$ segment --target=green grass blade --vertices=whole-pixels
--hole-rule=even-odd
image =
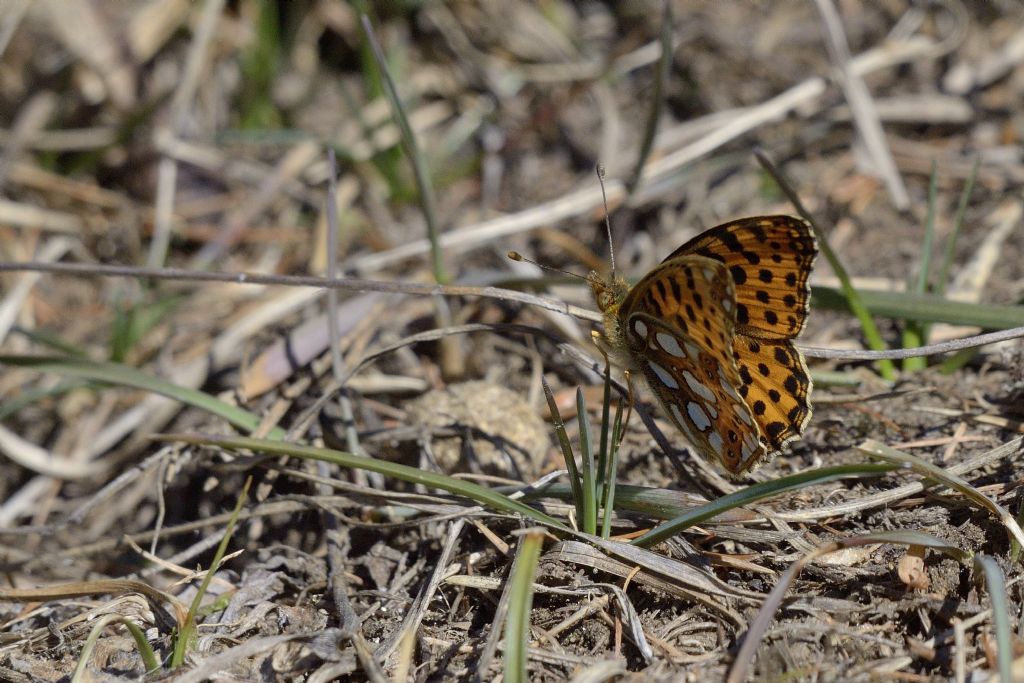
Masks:
[[[943,295],[949,283],[951,269],[955,253],[956,241],[961,231],[970,197],[972,193],[980,163],[980,158],[976,157],[960,198],[951,233],[947,239],[939,276],[935,286],[936,294]],[[965,349],[947,358],[941,365],[940,370],[943,374],[951,374],[959,370],[978,354],[978,349]]]
[[[874,440],[869,440],[857,447],[860,451],[904,468],[908,468],[921,475],[960,493],[979,507],[988,511],[1005,526],[1011,538],[1024,546],[1024,534],[1014,518],[1007,510],[962,478],[947,471],[917,456],[890,447]]]
[[[61,357],[18,355],[0,355],[0,365],[10,365],[113,385],[135,388],[161,395],[206,411],[223,419],[246,432],[253,432],[261,422],[259,417],[235,406],[230,405],[200,391],[183,387],[124,365],[75,357]],[[268,435],[272,438],[284,438],[284,430],[275,427]]]
[[[583,517],[580,521],[583,532],[592,535],[596,535],[597,523],[597,502],[599,498],[597,490],[595,471],[596,465],[590,441],[590,423],[582,390],[577,388],[576,396],[577,416],[579,421],[582,477],[583,509]]]
[[[154,328],[183,301],[183,297],[177,296],[150,303],[134,305],[123,309],[119,306],[115,312],[115,319],[112,327],[110,360],[117,362],[123,362],[132,348],[136,346],[146,333]]]
[[[520,537],[520,543],[510,576],[510,587],[509,606],[505,627],[505,639],[504,680],[513,683],[524,683],[529,680],[527,668],[527,656],[530,637],[529,630],[534,580],[544,537],[544,530],[534,529],[525,531]]]
[[[661,54],[655,68],[650,104],[645,122],[642,140],[633,173],[626,184],[627,203],[639,188],[642,178],[643,169],[651,153],[664,100],[664,90],[670,68],[673,53],[672,46],[673,29],[671,7],[671,3],[666,0],[663,5],[660,40]]]
[[[860,290],[861,297],[871,314],[881,317],[928,322],[942,322],[956,325],[977,326],[989,330],[999,330],[1024,326],[1024,306],[981,304],[954,301],[932,294],[917,294],[870,290]],[[815,286],[812,292],[812,306],[823,309],[849,311],[848,304],[840,291],[833,287]]]
[[[237,498],[236,503],[210,566],[204,576],[189,608],[185,623],[176,635],[170,663],[171,669],[176,668],[182,664],[195,638],[197,626],[196,619],[200,611],[202,601],[215,574],[219,569],[237,522],[238,517],[246,500],[251,483],[251,476],[246,481],[241,492]]]
[[[950,375],[958,371],[978,355],[980,348],[966,348],[956,352],[945,359],[939,367],[939,372],[946,375]]]
[[[836,387],[851,388],[858,387],[865,382],[862,378],[848,371],[812,370],[811,375],[813,387],[817,390],[826,387]]]
[[[200,445],[211,445],[233,450],[246,450],[273,455],[283,455],[301,459],[322,461],[349,469],[361,469],[410,483],[441,490],[470,499],[481,505],[502,513],[516,514],[559,531],[568,531],[567,527],[556,519],[525,504],[480,485],[397,463],[326,448],[321,448],[272,440],[247,437],[218,437],[195,435],[174,434],[157,437],[166,441],[178,441]]]
[[[572,493],[572,499],[576,508],[576,520],[583,520],[583,494],[580,476],[577,468],[573,451],[551,389],[542,376],[542,386],[548,405],[552,420],[568,474],[569,481]]]
[[[975,571],[983,574],[992,605],[992,614],[997,646],[996,659],[1001,681],[1006,682],[1014,681],[1013,672],[1013,638],[1009,620],[1010,604],[1006,589],[1006,579],[1001,569],[994,558],[979,554],[975,556]]]
[[[692,526],[733,509],[748,505],[776,495],[814,485],[845,478],[882,475],[898,468],[894,465],[881,465],[869,463],[863,463],[810,470],[753,485],[716,499],[704,505],[689,510],[685,513],[658,526],[632,541],[633,544],[648,547],[671,537]]]
[[[1009,555],[1009,557],[1011,564],[1016,564],[1020,559],[1024,546],[1015,540],[1012,540]],[[1017,510],[1016,521],[1019,525],[1024,524],[1024,499],[1020,499],[1017,506]]]
[[[112,623],[120,623],[126,627],[132,637],[141,656],[147,673],[156,671],[160,668],[160,664],[142,629],[132,621],[118,614],[107,614],[100,618],[93,626],[84,644],[74,671],[70,679],[71,683],[79,683],[91,678],[86,675],[88,662],[103,630]]]
[[[926,219],[924,229],[924,242],[921,249],[921,261],[918,271],[916,281],[908,287],[908,291],[918,294],[926,293],[928,285],[932,253],[935,237],[935,218],[938,200],[937,191],[937,165],[933,159],[928,191],[928,203]],[[903,348],[912,348],[926,345],[928,336],[928,324],[910,320],[906,325],[902,336]],[[922,370],[927,366],[927,358],[920,356],[915,356],[903,360],[902,367],[905,372],[910,372]]]
[[[240,61],[242,86],[239,100],[240,124],[247,128],[279,128],[283,123],[280,109],[275,103],[271,94],[273,80],[278,74],[281,51],[280,18],[278,9],[286,7],[271,0],[261,0],[255,4],[257,12],[255,38],[243,52]]]
[[[386,58],[367,15],[363,14],[361,20],[365,36],[371,48],[384,84],[384,90],[391,105],[395,121],[400,130],[404,148],[412,166],[420,197],[420,201],[428,229],[428,237],[431,247],[433,273],[435,281],[440,284],[448,283],[449,279],[443,264],[443,254],[440,244],[440,230],[437,216],[436,203],[425,157],[420,150],[415,134],[405,112],[405,108],[389,70]]]
[[[932,253],[935,237],[935,219],[937,208],[938,196],[937,185],[938,181],[937,166],[933,159],[928,190],[928,202],[924,233],[924,242],[922,246],[921,263],[917,275],[916,281],[910,290],[916,293],[923,293],[927,291]]]
[[[605,483],[602,492],[601,508],[603,513],[601,536],[607,539],[611,535],[612,515],[615,503],[616,477],[619,447],[623,428],[623,403],[621,399],[617,404],[616,413],[612,431],[612,440],[610,446],[610,451],[604,479]]]
[[[615,488],[615,507],[612,511],[636,512],[657,519],[673,519],[707,503],[704,499],[694,495],[674,490],[647,487],[618,483]],[[573,493],[568,483],[550,483],[537,490],[528,491],[522,500],[535,500],[541,498],[552,498],[573,503]],[[713,520],[725,522],[739,522],[751,517],[750,513],[727,511]],[[496,487],[496,490],[506,489],[513,491],[521,490],[522,486]]]
[[[70,344],[57,336],[40,329],[28,329],[18,326],[13,326],[12,331],[24,337],[39,346],[44,347],[52,351],[58,352],[62,355],[72,356],[87,357],[88,353],[84,348]]]
[[[869,348],[875,350],[884,350],[886,346],[877,327],[874,322],[858,291],[854,288],[846,271],[838,257],[832,249],[822,230],[815,228],[815,232],[819,242],[822,252],[826,257],[840,281],[843,294],[848,306],[860,323],[864,335]],[[891,381],[895,379],[896,375],[895,365],[890,360],[879,360],[876,365],[883,379]]]
[[[956,241],[961,231],[970,197],[972,193],[980,163],[980,157],[976,157],[960,198],[952,230],[945,244],[944,255],[938,278],[935,284],[935,291],[940,295],[945,292],[949,282],[950,273],[955,255]]]
[[[904,329],[901,338],[903,348],[915,348],[925,345],[925,323],[909,321]],[[902,360],[902,368],[904,372],[918,371],[924,369],[927,365],[927,361],[926,357],[920,356],[913,356]]]
[[[607,482],[606,473],[609,454],[610,415],[611,395],[611,375],[610,365],[606,363],[604,378],[604,391],[602,399],[602,408],[599,455],[597,461],[597,488],[602,491],[602,497]]]
[[[70,381],[62,381],[53,385],[40,388],[30,388],[24,390],[12,397],[5,396],[0,405],[0,421],[5,419],[25,408],[47,398],[59,396],[84,387],[95,386],[88,382],[81,380],[74,380]]]

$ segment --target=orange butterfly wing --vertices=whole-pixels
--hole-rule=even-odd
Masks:
[[[591,278],[595,296],[606,317],[606,326],[612,346],[626,353],[632,366],[641,370],[673,421],[703,455],[717,457],[731,473],[743,472],[802,434],[810,418],[810,376],[804,358],[792,341],[805,326],[811,290],[807,281],[818,249],[808,224],[790,216],[765,216],[736,220],[708,230],[681,246],[627,293],[624,280]]]
[[[705,457],[718,458],[730,472],[742,472],[757,462],[767,453],[755,417],[739,392],[743,385],[732,349],[735,323],[735,293],[732,281],[725,264],[697,255],[686,255],[667,261],[652,271],[630,290],[619,309],[619,327],[633,365],[642,371],[649,385],[674,423]]]
[[[698,254],[718,260],[727,266],[735,284],[737,303],[737,324],[733,347],[742,383],[739,391],[751,409],[773,453],[802,434],[811,416],[809,401],[811,382],[805,360],[791,342],[804,327],[809,308],[810,289],[808,280],[817,252],[817,246],[809,225],[798,218],[778,215],[746,218],[726,223],[704,232],[677,249],[669,259],[685,254]]]
[[[807,223],[797,218],[779,215],[745,218],[720,225],[702,233],[673,252],[665,261],[687,254],[697,254],[720,261],[726,265],[735,284],[737,301],[737,331],[741,334],[760,339],[791,339],[796,337],[804,327],[809,307],[810,288],[808,280],[817,252],[816,242]]]
[[[785,444],[799,437],[804,431],[811,416],[809,397],[811,389],[811,378],[804,358],[791,342],[756,339],[737,334],[733,341],[734,354],[742,384],[737,390],[753,413],[762,433],[769,443],[771,453],[781,450]]]

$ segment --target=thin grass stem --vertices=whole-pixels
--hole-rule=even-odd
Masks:
[[[597,506],[599,498],[596,482],[596,465],[590,438],[590,422],[582,389],[578,387],[576,394],[577,415],[579,424],[581,457],[583,508],[583,516],[581,523],[583,532],[592,535],[597,535]]]
[[[933,159],[929,183],[927,212],[924,229],[924,242],[921,248],[921,260],[917,274],[916,281],[908,285],[908,291],[920,295],[927,293],[935,234],[935,221],[938,199],[937,187],[938,183],[937,165]],[[908,321],[902,334],[902,344],[905,349],[922,346],[926,342],[928,335],[928,325],[917,321]],[[927,365],[927,359],[921,355],[903,360],[903,371],[908,372],[923,370]]]
[[[428,231],[433,273],[436,282],[443,284],[450,281],[443,264],[443,253],[440,246],[440,231],[433,189],[430,179],[425,156],[421,152],[414,132],[406,114],[404,105],[400,97],[395,83],[391,76],[383,50],[378,41],[369,18],[364,14],[361,19],[363,29],[376,61],[378,69],[383,77],[384,89],[392,108],[396,123],[400,130],[406,153],[411,162]]]
[[[660,39],[661,55],[656,64],[650,101],[650,107],[645,121],[642,140],[632,175],[626,185],[627,202],[639,188],[643,174],[643,170],[652,151],[664,98],[664,91],[673,52],[672,38],[673,32],[671,2],[664,0]]]

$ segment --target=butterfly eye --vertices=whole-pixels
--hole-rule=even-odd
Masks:
[[[606,311],[616,305],[616,297],[612,290],[602,284],[600,285],[594,285],[595,301],[602,312]]]

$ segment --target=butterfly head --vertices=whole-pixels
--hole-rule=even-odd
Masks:
[[[615,313],[628,294],[629,286],[625,279],[619,276],[603,277],[597,271],[592,271],[587,278],[595,298],[597,305],[601,312],[606,314],[610,312]]]

